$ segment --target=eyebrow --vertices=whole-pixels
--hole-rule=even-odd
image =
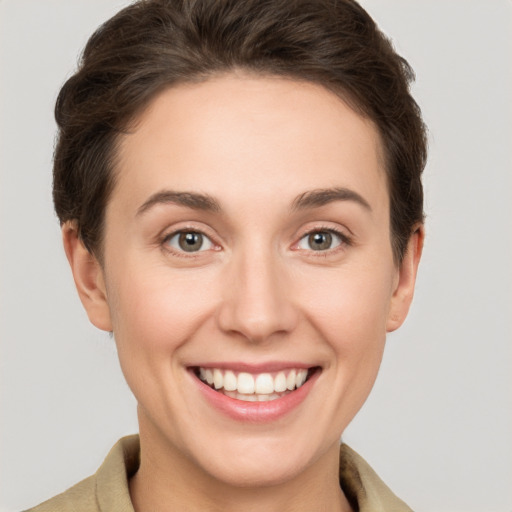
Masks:
[[[351,201],[357,203],[369,211],[372,211],[370,204],[359,194],[351,189],[336,187],[335,188],[319,189],[308,191],[300,195],[292,202],[292,210],[302,210],[310,208],[317,208],[326,205],[335,201]]]
[[[209,195],[195,192],[180,192],[168,190],[163,190],[152,195],[138,208],[136,216],[141,215],[153,207],[159,204],[173,204],[197,210],[212,212],[219,212],[222,210],[218,201]],[[359,194],[351,189],[336,187],[335,188],[317,189],[305,192],[301,194],[292,202],[291,210],[303,210],[311,208],[317,208],[336,201],[352,201],[362,206],[367,210],[372,211],[370,204]]]
[[[160,204],[175,204],[193,209],[214,212],[219,212],[221,209],[219,203],[213,198],[206,194],[191,192],[180,192],[165,190],[154,194],[138,208],[136,215],[138,216],[144,213],[154,206]]]

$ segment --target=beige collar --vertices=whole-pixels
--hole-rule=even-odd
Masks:
[[[359,512],[413,512],[404,502],[394,495],[363,458],[344,443],[340,447],[340,462],[339,477],[341,486],[355,510]],[[102,511],[121,510],[128,512],[134,512],[129,495],[128,480],[138,470],[140,449],[138,435],[123,438],[115,445],[96,474],[96,489],[98,502]],[[113,494],[111,489],[118,489],[123,492]]]
[[[129,491],[129,479],[138,469],[140,462],[140,445],[138,435],[123,438],[113,447],[96,474],[86,479],[59,495],[26,512],[68,512],[72,510],[76,512],[134,512]],[[364,459],[343,443],[340,448],[339,481],[355,512],[413,512],[406,504],[395,496],[370,467]]]

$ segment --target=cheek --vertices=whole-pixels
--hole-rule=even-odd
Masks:
[[[128,384],[140,404],[155,410],[160,410],[168,400],[168,396],[174,387],[179,385],[180,372],[175,371],[181,364],[180,348],[192,339],[198,327],[204,320],[205,312],[211,309],[205,289],[190,276],[186,279],[171,275],[168,269],[154,269],[150,272],[128,272],[125,267],[123,274],[136,276],[130,279],[123,279],[121,273],[111,276],[111,290],[116,290],[109,297],[114,335],[121,367]]]
[[[365,268],[358,265],[348,265],[342,268],[333,269],[327,273],[318,273],[313,280],[307,282],[303,281],[300,286],[300,299],[309,324],[314,326],[313,340],[320,336],[320,344],[328,350],[326,375],[331,391],[328,400],[332,407],[325,409],[331,411],[328,421],[333,427],[332,434],[334,438],[347,427],[367,398],[373,386],[381,363],[386,337],[386,322],[390,304],[393,274],[387,267],[374,265]]]
[[[207,276],[199,275],[174,273],[165,268],[131,274],[137,276],[131,279],[124,279],[120,276],[112,276],[111,289],[115,292],[108,298],[111,308],[114,333],[120,348],[138,352],[148,352],[148,356],[156,352],[174,350],[187,341],[193,333],[195,328],[211,308],[211,295],[204,291],[212,289]]]
[[[392,282],[391,275],[384,272],[376,272],[375,268],[364,271],[349,267],[341,269],[336,269],[328,275],[316,276],[314,284],[300,286],[302,290],[309,290],[307,297],[303,296],[304,309],[310,320],[329,342],[332,348],[337,352],[343,354],[362,352],[369,346],[382,343],[385,338],[386,324],[390,306]]]

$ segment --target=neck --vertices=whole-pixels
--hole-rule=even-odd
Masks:
[[[176,449],[154,432],[150,432],[141,425],[140,431],[141,451],[141,463],[138,471],[130,481],[130,492],[135,511],[157,510],[163,512],[178,510],[185,512],[231,512],[243,510],[247,512],[308,512],[312,510],[328,510],[334,512],[348,512],[352,510],[339,484],[338,470],[339,462],[339,445],[335,445],[304,471],[292,478],[270,485],[249,486],[232,484],[219,480],[199,467],[185,455]]]

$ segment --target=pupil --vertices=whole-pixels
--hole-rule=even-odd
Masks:
[[[314,233],[309,236],[309,241],[310,247],[314,250],[326,250],[330,248],[332,243],[332,235],[326,232],[324,233]]]
[[[194,233],[190,232],[188,233],[184,233],[180,235],[179,240],[179,244],[180,248],[187,252],[193,252],[198,250],[202,247],[203,241],[203,236],[199,233]]]

